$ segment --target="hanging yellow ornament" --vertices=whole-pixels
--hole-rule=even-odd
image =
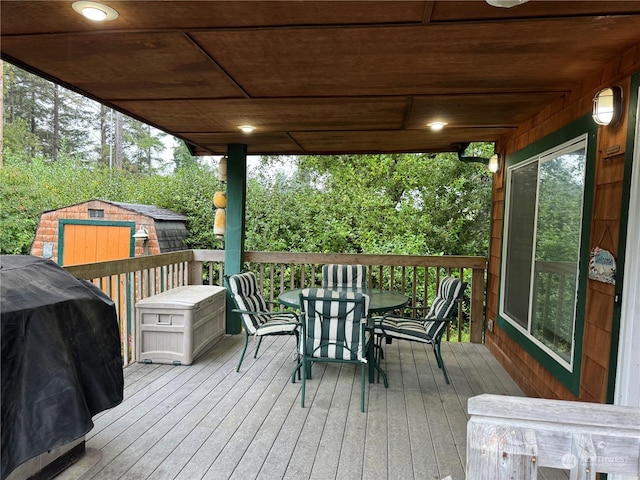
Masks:
[[[219,192],[215,192],[213,199],[214,205],[217,208],[226,208],[226,193],[222,191],[217,191]]]
[[[220,160],[218,168],[218,179],[223,182],[226,182],[227,178],[227,163],[228,159],[226,155],[220,159]]]
[[[214,226],[214,235],[218,238],[224,238],[226,231],[226,210],[223,208],[218,208],[215,213]]]

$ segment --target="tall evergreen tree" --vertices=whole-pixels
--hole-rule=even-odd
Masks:
[[[198,165],[198,157],[192,156],[185,142],[181,140],[179,140],[174,143],[173,152],[173,161],[175,165],[176,170],[193,166]]]

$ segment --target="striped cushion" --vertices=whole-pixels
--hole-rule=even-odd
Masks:
[[[366,363],[364,344],[364,330],[370,297],[361,293],[330,290],[313,288],[314,289],[304,289],[301,293],[302,320],[305,328],[305,337],[300,344],[300,353],[310,357],[346,360],[357,360]]]
[[[420,319],[414,319],[403,317],[386,316],[375,319],[375,334],[384,335],[391,337],[431,344],[442,334],[447,324],[445,321],[427,321]]]
[[[268,307],[261,293],[258,288],[257,279],[253,272],[244,272],[246,273],[235,274],[228,277],[228,281],[231,293],[238,309],[253,312],[268,312]],[[296,329],[297,325],[294,318],[290,315],[269,315],[251,314],[243,313],[241,315],[245,328],[250,335],[265,335],[270,334],[292,332]]]
[[[456,278],[448,276],[442,279],[438,288],[437,295],[430,309],[425,318],[428,319],[442,319],[450,317],[452,315],[452,311],[461,295],[463,287],[463,282]]]
[[[293,333],[299,325],[291,316],[282,316],[276,315],[271,317],[259,326],[255,332],[256,336],[285,333]]]
[[[322,273],[323,271],[322,286],[324,288],[341,287],[366,288],[366,265],[351,265],[329,264],[327,265],[323,265]]]
[[[441,282],[438,289],[438,293],[429,311],[424,319],[416,319],[394,316],[386,316],[375,319],[375,334],[430,344],[438,340],[446,328],[447,322],[433,320],[441,320],[449,318],[455,314],[454,308],[462,295],[464,283],[454,277],[444,277]]]

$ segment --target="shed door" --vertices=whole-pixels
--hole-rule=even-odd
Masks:
[[[77,222],[60,220],[60,246],[63,254],[58,257],[62,259],[61,264],[65,266],[126,258],[132,257],[134,252],[134,244],[132,236],[134,231],[135,224],[128,222]]]

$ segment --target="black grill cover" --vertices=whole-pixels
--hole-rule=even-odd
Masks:
[[[93,427],[92,416],[121,402],[123,397],[123,373],[117,317],[114,303],[93,284],[76,278],[54,263],[37,257],[2,255],[0,261],[1,361],[1,475],[4,480],[18,465],[33,457],[82,437]]]

